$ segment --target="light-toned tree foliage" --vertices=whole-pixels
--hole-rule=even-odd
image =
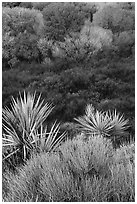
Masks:
[[[43,11],[43,15],[45,27],[45,35],[49,37],[51,39],[59,41],[63,41],[65,36],[69,33],[73,31],[73,32],[80,31],[81,27],[84,23],[85,20],[88,15],[88,13],[84,11],[80,7],[76,6],[75,7],[73,3],[66,2],[68,3],[59,2],[61,3],[53,3],[46,7]]]
[[[96,50],[98,50],[105,46],[108,47],[112,44],[113,35],[111,30],[105,29],[101,27],[97,26],[94,26],[90,23],[89,23],[83,27],[80,34],[80,38],[82,42],[87,43],[87,41],[90,45],[91,46]]]
[[[42,15],[39,11],[32,9],[33,10],[18,7],[12,8],[5,7],[2,12],[3,12],[2,18],[3,24],[2,30],[3,32],[3,57],[6,58],[9,64],[13,65],[15,61],[24,59],[26,60],[30,60],[38,58],[39,52],[38,48],[37,47],[37,41],[42,34],[43,24],[43,20]],[[10,40],[4,40],[8,38]],[[4,53],[8,53],[8,55],[6,54]]]
[[[134,10],[129,10],[123,9],[117,6],[118,7],[110,6],[112,5],[107,5],[100,9],[94,14],[93,21],[94,24],[102,27],[103,28],[112,30],[113,33],[126,31],[129,30],[134,30],[135,26],[135,20],[134,18],[135,14]]]

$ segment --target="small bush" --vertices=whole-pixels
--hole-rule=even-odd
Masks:
[[[108,172],[109,171],[108,166],[111,161],[111,160],[113,149],[111,144],[110,141],[98,136],[96,137],[91,137],[87,139],[86,140],[86,136],[83,142],[79,137],[73,140],[74,141],[69,141],[63,144],[59,149],[65,161],[69,163],[69,165],[72,169],[74,174],[74,176],[81,175],[81,174],[86,176],[87,175],[94,176],[92,175],[101,176],[107,176]]]

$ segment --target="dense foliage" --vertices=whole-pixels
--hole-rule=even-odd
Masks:
[[[112,2],[108,3],[80,2],[2,2],[2,72],[3,132],[3,201],[63,201],[84,201],[89,202],[102,201],[129,202],[134,201],[134,146],[131,142],[135,139],[135,106],[135,2]],[[67,131],[67,140],[61,144],[66,135],[63,131]],[[103,168],[107,175],[101,172]],[[49,104],[53,104],[53,110]],[[91,166],[93,170],[90,175]],[[92,114],[92,107],[95,108]]]
[[[39,55],[39,51],[37,47],[37,41],[42,32],[43,22],[42,15],[39,11],[32,9],[32,10],[25,8],[18,7],[12,8],[4,7],[2,11],[3,11],[2,15],[3,19],[3,28],[2,26],[3,32],[3,57],[5,61],[6,61],[12,66],[16,65],[16,63],[24,60],[29,61],[35,60],[38,59]]]
[[[134,10],[128,9],[124,9],[119,6],[113,7],[111,5],[107,5],[109,6],[105,6],[102,10],[101,8],[94,16],[94,18],[93,23],[98,25],[104,28],[111,29],[113,33],[126,31],[130,30],[134,30],[135,29],[135,25]]]
[[[79,6],[79,4],[74,5],[73,3],[65,3],[59,2],[61,3],[54,3],[50,4],[45,8],[43,10],[43,16],[45,24],[45,34],[51,39],[59,41],[63,41],[66,34],[68,34],[71,32],[76,32],[80,31],[82,25],[84,25],[84,22],[87,17],[88,17],[88,13],[84,6],[83,7]]]

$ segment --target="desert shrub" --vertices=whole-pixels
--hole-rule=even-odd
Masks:
[[[9,8],[18,7],[16,6],[21,7],[28,8],[32,8],[40,10],[44,10],[42,9],[47,5],[51,3],[49,2],[50,3],[46,2],[48,3],[44,2],[45,3],[39,2],[3,2],[2,5],[4,7],[11,7]]]
[[[134,185],[134,168],[130,168],[124,165],[123,161],[119,164],[115,156],[115,152],[112,147],[111,143],[105,139],[101,137],[92,137],[88,140],[84,141],[80,139],[76,139],[71,141],[67,141],[60,147],[56,153],[35,155],[27,162],[25,166],[19,169],[17,174],[13,175],[4,174],[4,181],[2,181],[6,184],[3,189],[3,197],[4,201],[21,202],[35,201],[42,202],[54,201],[55,202],[67,201],[74,202],[89,202],[128,201],[134,201],[135,196],[134,195],[135,190]]]
[[[49,4],[46,8],[43,9],[43,14],[45,29],[45,34],[46,38],[48,35],[49,39],[51,39],[59,41],[64,41],[64,39],[65,35],[72,31],[75,32],[79,31],[81,29],[81,25],[83,25],[87,15],[87,13],[86,13],[79,8],[81,7],[77,7],[72,3],[66,2],[68,3],[60,2],[61,3],[56,2],[56,3]]]
[[[28,8],[32,9],[33,7],[32,3],[34,2],[21,2],[20,5],[20,7],[27,8]]]
[[[101,169],[102,165],[106,165],[107,158],[105,158],[109,153],[111,157],[111,147],[109,147],[110,144],[100,138],[98,138],[101,144],[97,143],[97,139],[93,138],[91,140],[85,143],[79,140],[71,141],[66,142],[63,146],[59,148],[59,153],[50,154],[43,154],[33,157],[23,168],[19,169],[18,174],[11,176],[7,176],[9,181],[8,184],[8,188],[12,190],[8,192],[7,199],[11,199],[13,201],[23,201],[32,199],[34,202],[36,198],[41,201],[51,201],[49,200],[58,201],[63,201],[67,200],[73,201],[73,199],[80,200],[82,201],[83,193],[84,193],[86,198],[86,191],[83,186],[87,184],[84,180],[88,174],[92,177],[96,173],[94,168],[95,166],[96,170]],[[100,154],[101,149],[103,154]],[[104,157],[103,163],[101,162]],[[79,180],[82,179],[82,181]]]
[[[40,177],[41,175],[42,177],[42,168],[40,168],[38,160],[36,161],[30,162],[30,163],[29,167],[25,170],[25,167],[22,166],[22,167],[17,174],[6,174],[4,175],[4,179],[7,181],[3,182],[7,184],[6,192],[4,191],[3,193],[7,193],[8,195],[8,197],[4,199],[7,199],[7,201],[9,196],[12,200],[20,201],[19,200],[25,201],[30,200],[34,201],[36,199],[38,190],[38,184]],[[13,191],[10,190],[11,186]],[[4,186],[3,188],[5,189]],[[4,194],[3,195],[4,197]]]
[[[103,47],[109,47],[111,45],[112,41],[113,35],[111,31],[112,30],[104,29],[103,28],[98,26],[94,26],[90,23],[87,22],[85,26],[84,25],[80,33],[80,37],[81,41],[85,43],[87,42],[92,46],[93,46],[94,49],[97,50],[101,49]]]
[[[43,65],[44,64],[49,64],[49,66],[52,65],[52,61],[56,60],[54,59],[56,58],[54,53],[56,48],[56,45],[53,45],[56,43],[52,40],[48,40],[47,38],[42,38],[37,42],[37,46],[41,54],[42,58]]]
[[[118,6],[114,7],[110,5],[106,5],[101,9],[97,11],[94,15],[93,19],[93,23],[96,25],[103,27],[103,28],[112,30],[113,33],[121,32],[130,30],[134,30],[135,22],[135,14],[134,10],[129,10],[123,9],[119,7]]]
[[[135,46],[135,32],[133,31],[125,31],[123,32],[122,32],[118,34],[117,33],[114,37],[114,43],[118,48],[118,54],[123,57],[129,57],[130,55],[134,55],[133,49],[132,51],[134,44]]]
[[[112,179],[110,183],[111,186],[115,186],[115,194],[113,194],[117,197],[117,201],[121,201],[120,200],[123,202],[127,201],[130,202],[134,200],[135,198],[135,144],[133,143],[129,143],[131,144],[124,145],[117,149],[113,157],[113,164],[111,168],[112,176],[113,174]],[[110,198],[113,202],[114,197],[113,197],[110,192]]]
[[[64,42],[60,42],[57,44],[57,48],[58,46],[60,52],[59,55],[58,53],[59,57],[61,52],[62,56],[61,54],[62,59],[64,57],[71,60],[76,61],[77,63],[85,61],[85,63],[92,58],[95,54],[97,55],[99,50],[101,50],[105,47],[107,47],[111,46],[112,40],[112,32],[109,30],[104,29],[100,27],[95,27],[93,26],[89,23],[82,28],[80,33],[72,33],[64,38]]]
[[[90,42],[86,41],[87,42],[82,42],[82,41],[79,36],[76,38],[67,36],[65,39],[65,41],[63,42],[58,43],[59,50],[62,54],[61,58],[62,57],[63,59],[63,57],[67,59],[68,60],[73,61],[77,63],[79,63],[83,61],[83,60],[85,61],[90,58],[94,51],[94,48]]]
[[[135,3],[133,2],[117,2],[116,5],[117,6],[123,9],[130,10],[135,10]]]
[[[111,142],[107,140],[101,136],[89,137],[88,139],[84,138],[84,133],[83,136],[73,139],[73,141],[69,141],[63,144],[59,149],[60,153],[63,157],[65,161],[69,163],[69,165],[72,169],[75,176],[79,175],[77,174],[89,175],[91,176],[95,174],[97,176],[101,176],[101,174],[104,176],[108,176],[109,170],[108,166],[111,160],[113,150]],[[84,140],[81,139],[83,138]]]
[[[101,59],[99,63],[99,64],[95,65],[97,66],[97,69],[95,69],[95,74],[96,80],[97,82],[103,80],[101,79],[106,79],[108,78],[117,81],[118,83],[123,82],[130,83],[128,84],[133,84],[135,83],[134,76],[135,71],[134,68],[134,60],[132,58],[126,59],[127,58],[119,59],[119,57],[117,61],[114,60],[116,59],[111,59],[111,61],[104,61]],[[119,85],[120,87],[120,84]]]
[[[32,2],[32,5],[34,9],[37,9],[41,11],[47,6],[52,3],[50,2]]]
[[[32,85],[31,89],[35,90],[36,89],[37,91],[41,89],[44,97],[48,98],[48,101],[52,101],[56,106],[54,110],[54,116],[51,117],[59,117],[61,121],[62,120],[68,121],[73,120],[73,119],[76,115],[80,115],[83,113],[85,105],[86,105],[87,101],[91,101],[95,104],[98,99],[98,93],[94,91],[94,86],[91,81],[94,81],[94,76],[93,78],[92,72],[86,71],[83,74],[83,69],[78,67],[74,68],[76,69],[68,69],[64,71],[60,72],[56,74],[55,73],[49,77],[45,77],[41,83],[32,84]],[[62,68],[66,68],[62,65],[64,67],[59,67]],[[57,68],[55,65],[55,69]]]
[[[10,7],[11,8],[20,6],[21,2],[2,2],[2,6],[5,7]]]
[[[133,131],[134,129],[133,121],[134,115],[135,101],[134,96],[135,92],[134,87],[135,87],[134,68],[134,62],[132,58],[131,57],[130,61],[125,58],[122,60],[123,59],[119,59],[116,64],[115,61],[109,62],[107,66],[99,66],[95,73],[95,85],[96,89],[100,94],[99,102],[97,106],[100,110],[106,110],[110,109],[113,110],[117,108],[118,112],[124,113],[125,117],[129,119],[130,125],[132,128],[133,132],[130,134],[134,135]]]
[[[103,99],[104,98],[108,98],[106,97],[110,96],[109,98],[111,99],[116,97],[118,94],[119,84],[121,84],[116,81],[112,79],[104,77],[103,79],[99,81],[100,80],[96,81],[96,90],[100,93],[100,97]]]
[[[6,67],[4,68],[3,66],[2,83],[2,90],[3,98],[2,96],[3,107],[8,106],[9,108],[11,100],[11,96],[12,96],[17,99],[19,91],[22,94],[25,89],[27,92],[27,89],[31,83],[33,83],[39,80],[39,76],[35,74],[43,73],[45,69],[45,67],[43,67],[37,64],[34,65],[36,66],[29,64],[29,65],[26,63],[22,64],[18,67],[15,69],[9,69]],[[33,73],[32,71],[33,68]]]
[[[25,60],[31,60],[29,61],[36,60],[39,56],[39,51],[37,47],[37,41],[42,33],[43,22],[42,18],[42,14],[38,11],[19,7],[13,8],[9,8],[5,7],[2,11],[3,12],[2,17],[3,25],[2,29],[3,33],[3,58],[6,58],[8,62],[12,65],[14,65],[15,59],[20,61]]]
[[[103,63],[105,62],[102,62],[102,67],[101,65],[101,61],[98,67],[95,71],[95,84],[96,92],[97,90],[100,94],[100,104],[101,102],[101,101],[106,100],[112,101],[116,99],[119,99],[117,100],[122,101],[121,105],[121,109],[120,111],[120,107],[118,107],[120,104],[120,102],[118,106],[114,106],[116,105],[115,100],[113,104],[113,101],[112,104],[114,109],[118,109],[118,111],[123,112],[126,114],[126,108],[130,109],[127,104],[126,106],[122,108],[123,104],[124,100],[125,101],[125,105],[130,99],[130,101],[133,100],[134,96],[135,79],[134,78],[134,62],[132,58],[129,63],[125,58],[122,60],[118,60],[116,64],[115,62],[115,58],[114,61],[108,62],[108,64],[104,66]],[[131,103],[131,108],[133,104],[134,103]]]
[[[30,89],[40,91],[42,92],[44,97],[53,102],[56,106],[53,118],[59,117],[59,120],[72,121],[75,116],[79,116],[84,114],[84,109],[87,103],[94,103],[94,106],[100,110],[117,109],[119,112],[124,113],[125,117],[130,119],[130,126],[134,116],[134,89],[135,85],[134,72],[134,60],[132,59],[117,59],[100,58],[90,60],[87,64],[78,63],[77,65],[62,59],[56,60],[54,65],[50,67],[50,70],[54,71],[50,75],[46,72],[39,76],[39,79],[34,81],[36,83],[30,82]],[[110,101],[107,104],[102,102],[106,100]],[[39,70],[39,66],[36,66],[37,69]],[[48,67],[45,66],[45,69],[48,69]]]
[[[120,164],[122,163],[126,166],[130,165],[131,163],[134,167],[135,163],[135,143],[133,142],[131,142],[126,144],[119,146],[121,147],[117,149],[114,156],[115,160],[115,162],[119,163]]]
[[[68,61],[66,59],[56,59],[52,66],[50,65],[34,63],[30,64],[26,63],[22,63],[15,69],[7,70],[3,71],[2,79],[3,85],[3,98],[3,108],[5,105],[9,105],[12,94],[15,98],[18,96],[18,92],[24,90],[29,91],[33,91],[42,92],[43,97],[49,102],[53,102],[56,106],[52,113],[51,119],[58,119],[65,122],[73,122],[73,118],[84,114],[84,110],[87,103],[92,103],[97,109],[106,111],[109,109],[113,110],[116,109],[119,113],[124,113],[125,117],[129,119],[131,129],[130,134],[134,135],[134,114],[135,102],[134,98],[135,92],[135,82],[134,59],[130,58],[107,58],[100,57],[99,52],[98,55],[93,58],[86,63],[84,62],[79,63]]]
[[[67,37],[64,37],[64,42],[56,42],[52,40],[49,40],[45,38],[39,40],[38,43],[38,47],[43,57],[43,63],[45,64],[47,59],[51,60],[52,64],[54,61],[54,66],[58,67],[58,63],[68,63],[68,64],[73,62],[74,63],[78,63],[89,58],[90,58],[93,53],[94,49],[90,43],[91,42],[82,42],[82,40],[80,40],[79,35],[76,33],[72,33],[71,35],[67,35]],[[56,69],[57,71],[57,68]]]
[[[135,4],[134,2],[96,2],[94,3],[97,11],[101,10],[102,9],[107,6],[109,6],[113,8],[119,8],[129,10],[134,10]]]
[[[25,30],[31,34],[36,34],[40,33],[41,30],[43,25],[42,16],[42,15],[39,11],[32,9],[22,8],[19,7],[11,9],[9,8],[3,8],[2,12],[3,16],[3,32],[5,33],[9,31],[10,28],[11,36],[16,36],[21,32],[22,34]]]
[[[10,33],[6,33],[3,37],[2,46],[2,53],[3,61],[5,61],[5,63],[11,67],[18,63],[19,61],[16,55],[15,47],[16,43],[15,42],[15,38],[11,36],[10,37]]]
[[[96,64],[96,69],[94,69],[94,76],[95,76],[94,80],[95,91],[99,92],[99,100],[97,105],[96,108],[100,110],[104,110],[105,111],[109,109],[112,110],[116,109],[119,113],[124,113],[125,117],[129,119],[129,123],[131,128],[130,130],[130,134],[134,135],[134,122],[135,100],[134,98],[135,94],[135,79],[134,60],[131,58],[125,58],[125,56],[122,60],[122,58],[118,59],[113,58],[109,60],[105,58],[106,59],[102,59],[98,60],[98,64]]]

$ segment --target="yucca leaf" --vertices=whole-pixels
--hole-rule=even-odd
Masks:
[[[12,156],[13,154],[18,153],[16,152],[20,150],[18,147],[18,149],[9,154],[5,157],[4,156],[3,161],[8,158]]]
[[[65,137],[66,135],[66,133],[65,132],[60,135],[59,136],[60,124],[55,121],[50,130],[50,132],[47,132],[47,128],[46,126],[44,130],[43,127],[41,127],[40,134],[37,134],[39,138],[37,141],[39,141],[39,144],[40,150],[48,152],[55,150],[61,143]]]
[[[53,152],[62,142],[63,140],[67,135],[67,133],[65,132],[59,136],[51,146],[52,147],[48,150],[51,151],[52,148]]]

